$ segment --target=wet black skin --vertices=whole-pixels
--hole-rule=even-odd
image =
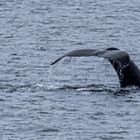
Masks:
[[[120,85],[121,87],[134,86],[132,85],[140,87],[140,70],[136,65],[130,58],[130,57],[127,52],[119,50],[118,48],[107,48],[105,49],[86,49],[76,50],[69,52],[55,60],[51,65],[53,65],[62,59],[62,58],[67,57],[83,57],[96,56],[101,57],[109,59],[108,60],[112,65],[117,73],[120,83]]]

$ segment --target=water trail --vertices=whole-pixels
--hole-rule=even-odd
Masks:
[[[48,80],[47,85],[48,89],[53,89],[54,88],[53,75],[54,75],[53,72],[53,66],[50,66],[48,70],[48,77],[47,82]],[[53,84],[52,85],[52,83],[53,83]]]
[[[103,63],[107,63],[108,61],[108,59],[107,58],[103,58]]]
[[[57,89],[61,87],[61,81],[60,83],[61,79],[62,78],[60,78],[62,73],[61,68],[62,70],[62,66],[65,60],[63,59],[62,59],[59,64],[57,64],[53,66],[49,66],[48,73],[47,85],[48,89]]]
[[[67,58],[66,59],[65,57],[61,59],[60,64],[62,65]]]
[[[48,89],[54,89],[58,88],[56,89],[63,87],[65,84],[68,85],[70,84],[73,76],[73,73],[71,76],[70,71],[72,71],[76,68],[75,65],[78,65],[80,62],[81,58],[77,57],[79,58],[77,59],[71,57],[68,57],[64,58],[59,62],[60,63],[53,66],[50,66],[48,70],[48,77],[47,82],[48,80],[47,85]],[[72,67],[68,64],[72,64],[73,65],[74,63],[74,67]]]
[[[79,64],[83,58],[84,57],[79,57],[77,61],[77,64]]]
[[[51,82],[52,70],[52,66],[50,66],[48,70],[48,82],[50,83]]]
[[[86,77],[83,76],[87,74],[80,73],[79,68],[78,70],[76,69],[80,66],[76,67],[80,62],[82,58],[83,57],[77,57],[77,60],[74,56],[74,58],[70,57],[66,57],[61,60],[60,63],[53,66],[50,66],[48,72],[48,88],[55,89],[61,88],[65,85],[72,86],[74,84],[82,85],[82,81],[86,82],[88,85],[89,83],[89,79],[87,82],[87,78],[89,77]],[[94,83],[99,84],[103,81],[108,85],[107,83],[111,83],[113,82],[109,79],[111,78],[106,78],[108,73],[108,70],[105,69],[108,67],[107,61],[108,63],[107,59],[101,58],[100,59],[96,59],[93,64],[94,64],[94,66],[92,65],[91,64],[90,69],[92,66],[93,70],[91,74],[95,75],[92,77],[91,84],[94,82]],[[81,65],[81,70],[83,73],[84,67],[83,69],[83,65]],[[109,72],[109,76],[113,75],[112,73],[110,74]],[[78,79],[77,80],[79,74],[80,78]],[[84,61],[85,66],[87,66],[85,62]],[[92,60],[88,62],[90,63]],[[89,76],[90,73],[89,72],[88,75]],[[85,79],[86,79],[86,81],[84,81]],[[76,83],[74,82],[77,81]],[[106,65],[107,63],[107,67]],[[94,80],[95,78],[95,82]],[[71,73],[72,72],[74,73]]]

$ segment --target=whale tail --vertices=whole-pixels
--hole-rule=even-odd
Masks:
[[[121,87],[125,87],[131,85],[135,85],[140,87],[140,70],[138,68],[130,58],[128,54],[124,51],[122,51],[116,48],[109,48],[105,49],[86,49],[76,50],[69,52],[55,60],[55,61],[50,64],[53,65],[65,57],[83,57],[96,56],[100,57],[107,58],[110,63],[111,63],[118,75]]]

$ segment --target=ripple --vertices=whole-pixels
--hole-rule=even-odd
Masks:
[[[39,132],[50,133],[61,132],[57,129],[53,128],[47,128],[42,130]]]
[[[109,137],[100,137],[101,140],[124,140],[126,138],[119,136],[121,137],[117,136],[113,136],[115,137],[111,136]]]
[[[0,102],[4,102],[5,100],[4,99],[0,99]]]
[[[3,1],[0,4],[0,18],[1,22],[0,27],[0,112],[0,139],[7,140],[21,140],[25,139],[50,140],[62,139],[77,140],[90,140],[94,139],[107,140],[139,139],[140,127],[140,123],[139,119],[140,113],[139,109],[140,99],[140,91],[137,87],[119,88],[119,82],[115,73],[109,64],[103,64],[102,61],[95,58],[84,58],[76,60],[67,58],[61,62],[57,68],[49,68],[50,63],[58,56],[71,50],[89,48],[119,47],[120,49],[128,51],[133,59],[139,65],[140,37],[139,33],[140,25],[139,7],[140,3],[138,0],[134,2],[131,0],[126,1],[102,0],[103,1],[95,0],[78,1],[72,0],[56,0],[58,1],[48,0],[35,1],[29,0],[20,1],[9,0]]]
[[[121,134],[128,134],[128,132],[126,131],[113,131],[108,133],[113,134],[118,134],[116,135]]]

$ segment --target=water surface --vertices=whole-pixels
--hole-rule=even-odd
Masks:
[[[50,63],[58,57],[68,51],[76,49],[87,48],[93,48],[116,47],[121,49],[127,51],[140,68],[140,50],[139,46],[140,42],[140,2],[137,0],[132,1],[130,0],[125,1],[117,0],[65,0],[11,0],[2,0],[0,4],[0,84],[0,139],[5,140],[78,140],[78,139],[85,140],[140,140],[140,90],[136,87],[131,87],[123,89],[119,88],[119,82],[116,74],[111,65],[105,60],[94,57],[84,58],[67,58],[50,68]]]

